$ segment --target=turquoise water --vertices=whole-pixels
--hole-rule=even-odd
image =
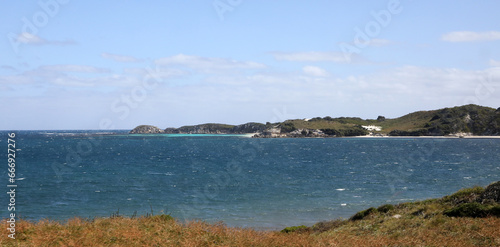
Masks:
[[[387,203],[397,204],[401,202],[440,197],[454,192],[461,188],[477,185],[484,186],[500,179],[500,139],[429,139],[397,138],[255,139],[237,135],[130,135],[118,130],[113,134],[94,131],[18,131],[16,136],[17,160],[17,175],[16,213],[27,219],[47,218],[61,220],[77,216],[87,217],[108,216],[118,212],[123,215],[138,215],[167,213],[179,219],[199,219],[211,222],[223,221],[230,226],[278,229],[290,225],[311,225],[319,221],[349,216],[362,209]],[[6,192],[1,199],[5,206],[0,207],[2,217],[8,217]],[[0,147],[7,149],[7,132],[1,132]],[[7,164],[0,174],[7,184]]]

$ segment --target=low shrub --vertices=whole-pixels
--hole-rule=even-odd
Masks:
[[[319,222],[312,226],[311,229],[316,232],[325,232],[339,227],[345,224],[346,222],[346,221],[339,219],[336,220]]]
[[[383,205],[377,208],[377,212],[378,211],[382,213],[386,213],[394,209],[394,206],[390,204],[387,204]]]
[[[483,193],[482,194],[480,199],[483,203],[486,202],[493,202],[500,203],[500,181],[498,181],[487,186]]]
[[[483,187],[477,186],[476,187],[470,188],[462,189],[452,195],[446,196],[441,200],[446,203],[450,203],[455,205],[463,203],[468,203],[477,202],[480,198],[482,194],[485,190]]]
[[[162,215],[149,216],[149,220],[150,219],[153,221],[158,222],[169,221],[176,220],[173,217],[167,214],[160,214]]]
[[[372,207],[365,210],[358,212],[349,219],[352,221],[361,220],[363,219],[372,213],[378,212],[377,211],[377,209],[373,207]]]
[[[287,227],[280,231],[283,233],[299,232],[308,230],[309,228],[307,226],[301,225],[302,226],[297,226]]]
[[[482,217],[493,216],[500,217],[500,205],[485,205],[475,202],[471,203],[465,203],[444,211],[443,214],[452,217],[471,217],[475,218]]]

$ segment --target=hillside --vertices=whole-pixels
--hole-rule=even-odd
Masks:
[[[336,118],[328,117],[318,117],[310,119],[296,119],[275,123],[248,123],[240,125],[214,124],[204,124],[174,128],[169,128],[159,132],[157,127],[140,125],[129,133],[165,133],[170,134],[174,133],[197,134],[234,134],[259,133],[254,137],[331,137],[375,135],[404,136],[440,136],[460,134],[469,134],[482,136],[487,135],[500,135],[500,110],[471,104],[457,107],[426,111],[420,111],[411,113],[398,118],[390,119],[380,116],[376,119],[364,119],[353,117],[340,117]]]
[[[115,214],[108,218],[76,218],[63,223],[46,220],[35,222],[27,221],[22,219],[16,222],[16,239],[10,239],[6,233],[0,236],[0,246],[451,246],[455,247],[468,246],[500,246],[500,181],[485,187],[478,187],[463,189],[444,198],[413,202],[406,202],[394,205],[389,204],[371,208],[358,212],[348,219],[342,219],[320,222],[310,227],[304,226],[287,227],[281,231],[259,231],[247,228],[230,228],[221,223],[210,224],[198,221],[181,222],[166,214],[135,217],[126,217]],[[8,227],[7,220],[2,220],[4,229]]]
[[[219,124],[211,123],[203,124],[191,126],[183,126],[179,128],[168,128],[164,130],[164,133],[173,134],[241,134],[262,132],[266,129],[266,125],[259,123],[249,123],[238,125]]]

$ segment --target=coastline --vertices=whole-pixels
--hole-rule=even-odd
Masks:
[[[395,204],[386,204],[359,211],[347,219],[336,219],[318,222],[311,226],[290,226],[278,231],[228,227],[222,222],[210,224],[203,221],[180,221],[167,214],[126,217],[118,214],[108,217],[80,218],[76,217],[63,223],[47,220],[35,222],[21,219],[16,224],[17,230],[14,240],[5,234],[0,237],[0,246],[23,246],[72,245],[91,246],[99,245],[136,246],[142,245],[153,246],[171,245],[176,246],[455,246],[500,246],[500,233],[497,228],[500,223],[500,201],[496,195],[500,193],[500,182],[495,182],[485,187],[464,188],[450,195],[438,198]],[[8,221],[2,220],[4,227],[8,227]]]
[[[388,138],[400,139],[407,138],[405,139],[411,138],[411,139],[415,138],[426,139],[500,139],[500,136],[496,136],[464,135],[457,135],[435,136],[400,136],[378,135],[371,135],[349,136],[338,136],[340,137],[334,136],[289,136],[285,134],[276,135],[272,136],[260,136],[259,133],[254,133],[252,134],[244,134],[253,138],[272,138],[270,139],[277,138],[375,138],[373,139],[379,138],[383,139]]]
[[[455,136],[451,135],[447,136],[390,136],[384,135],[382,136],[366,135],[364,136],[355,136],[353,137],[360,138],[408,138],[437,139],[500,139],[500,136],[480,136],[476,135],[464,136]],[[351,137],[345,137],[346,138],[353,138]],[[343,138],[343,137],[339,137],[339,138]]]

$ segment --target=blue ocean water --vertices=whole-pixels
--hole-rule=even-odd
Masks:
[[[181,220],[199,219],[211,222],[222,221],[230,226],[278,229],[293,225],[311,225],[319,221],[348,217],[360,210],[388,203],[394,204],[409,201],[441,197],[463,188],[476,185],[485,186],[500,179],[500,139],[437,139],[415,138],[312,138],[255,139],[240,135],[129,135],[124,131],[115,131],[111,134],[97,131],[16,131],[16,213],[24,218],[35,220],[45,218],[63,220],[77,216],[85,217],[108,216],[118,212],[124,216],[167,213]],[[2,192],[0,211],[2,217],[7,217],[8,196]],[[7,132],[0,132],[0,146],[7,150]],[[8,184],[6,157],[0,177]]]

